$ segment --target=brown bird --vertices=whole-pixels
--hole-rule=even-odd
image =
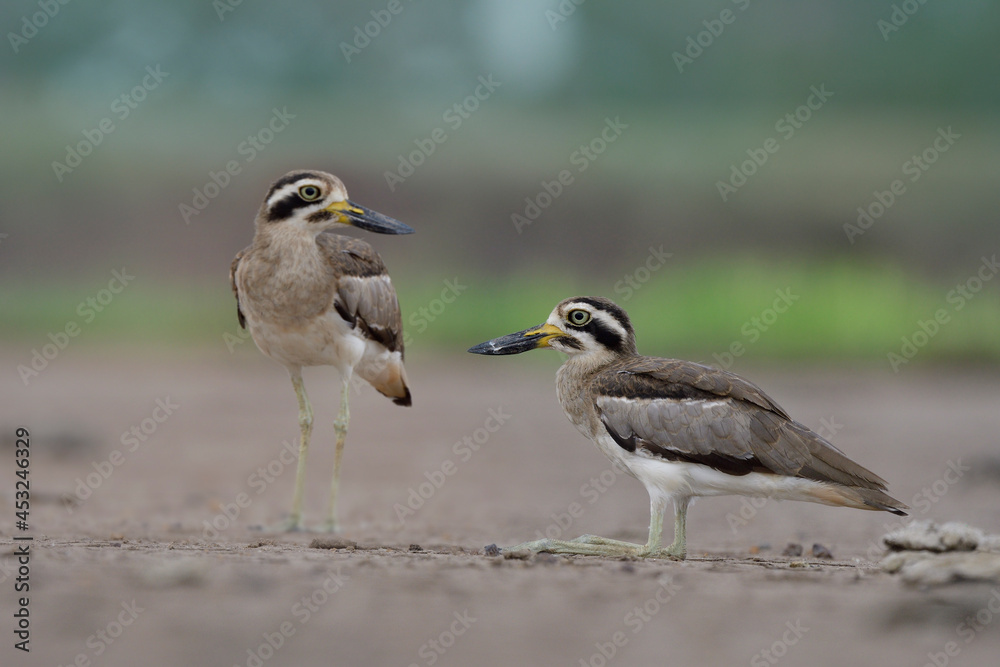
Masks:
[[[822,437],[796,421],[756,385],[732,373],[692,362],[637,355],[634,331],[626,312],[607,298],[577,297],[558,303],[545,324],[479,344],[468,351],[488,355],[515,354],[538,348],[553,348],[569,355],[557,374],[557,396],[569,420],[616,464],[644,484],[652,500],[648,543],[640,545],[588,535],[569,541],[543,539],[518,545],[510,549],[569,554],[686,558],[686,512],[692,497],[732,494],[814,502],[905,515],[905,505],[885,494],[886,481],[850,459]],[[664,511],[671,500],[675,509],[675,539],[669,547],[660,548]]]
[[[293,531],[301,528],[304,475],[314,415],[300,373],[304,366],[331,365],[339,369],[343,383],[340,414],[334,424],[337,436],[334,467],[325,530],[334,531],[338,528],[336,509],[342,452],[349,422],[349,384],[355,372],[398,405],[410,406],[411,398],[403,365],[403,330],[397,296],[381,258],[367,242],[327,232],[336,225],[347,225],[382,234],[410,234],[413,228],[348,200],[345,187],[337,177],[320,171],[297,171],[286,174],[271,186],[256,216],[253,244],[237,254],[229,271],[240,325],[248,329],[258,348],[267,356],[287,367],[298,400],[301,437],[292,512],[284,528]]]

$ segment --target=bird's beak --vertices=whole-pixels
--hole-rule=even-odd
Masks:
[[[331,203],[325,210],[337,216],[339,222],[376,233],[396,235],[413,233],[415,230],[408,225],[348,200]]]
[[[552,339],[566,335],[562,330],[551,324],[546,323],[540,326],[530,328],[523,331],[506,335],[477,345],[467,350],[471,353],[487,355],[504,355],[517,354],[534,349],[549,347],[549,343]]]

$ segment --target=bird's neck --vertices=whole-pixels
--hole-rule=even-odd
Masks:
[[[580,354],[570,354],[559,370],[560,373],[565,373],[575,376],[590,378],[616,361],[620,356],[609,350],[603,349],[599,351],[592,351]]]
[[[312,230],[293,222],[284,222],[277,224],[258,224],[254,237],[254,244],[263,247],[279,248],[304,247],[315,245],[317,234]]]
[[[586,436],[593,437],[594,422],[593,405],[589,390],[589,385],[595,376],[615,361],[616,356],[610,353],[590,353],[569,356],[557,372],[556,386],[558,399],[568,418]]]
[[[289,276],[299,281],[306,280],[315,274],[317,279],[324,272],[323,257],[316,241],[316,235],[310,231],[293,225],[261,226],[256,231],[253,242],[254,250],[273,267],[284,269],[290,272]]]

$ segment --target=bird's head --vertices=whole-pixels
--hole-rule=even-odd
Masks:
[[[320,171],[293,171],[278,179],[271,187],[263,202],[257,218],[257,225],[295,225],[315,235],[338,225],[348,225],[380,234],[409,234],[415,231],[406,224],[350,201],[345,187],[338,177]]]
[[[587,356],[597,361],[636,353],[634,330],[625,311],[609,299],[598,297],[574,297],[563,301],[557,305],[544,324],[482,343],[470,349],[471,354],[500,355],[516,354],[539,348],[552,348],[573,356]]]

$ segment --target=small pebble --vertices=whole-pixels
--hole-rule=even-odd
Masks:
[[[789,543],[786,547],[782,553],[783,556],[790,557],[798,557],[802,556],[803,552],[803,548],[801,544],[795,543]]]
[[[826,547],[818,543],[814,543],[812,547],[812,557],[820,559],[832,559],[833,557],[832,552]]]
[[[410,552],[419,552],[423,551],[422,547],[418,544],[410,544],[408,548]]]
[[[494,543],[484,546],[483,552],[485,556],[492,557],[499,556],[501,552],[500,548]]]

